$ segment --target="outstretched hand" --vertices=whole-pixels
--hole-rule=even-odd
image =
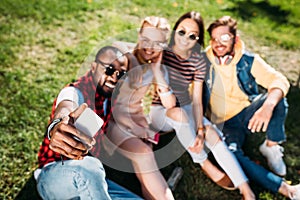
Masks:
[[[252,131],[250,132],[259,132],[261,131],[266,132],[270,121],[272,117],[273,113],[273,111],[275,107],[283,97],[284,95],[283,91],[281,89],[277,88],[272,88],[274,89],[269,89],[267,98],[261,107],[257,110],[249,121],[248,125],[248,129]]]
[[[89,151],[95,143],[95,139],[94,138],[82,133],[74,127],[74,122],[81,114],[87,107],[87,104],[82,104],[74,111],[69,114],[69,116],[65,116],[62,121],[53,128],[50,133],[51,137],[50,144],[50,149],[67,157],[71,159],[82,159],[84,155],[88,153],[88,149]]]
[[[262,107],[257,110],[249,121],[248,128],[252,132],[259,132],[261,131],[266,132],[268,125],[272,116],[273,110],[273,108],[269,106],[264,104]]]

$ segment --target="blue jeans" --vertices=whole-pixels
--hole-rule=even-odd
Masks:
[[[247,128],[249,121],[253,115],[262,105],[266,99],[266,95],[263,95],[251,103],[252,104],[241,111],[241,112],[232,118],[224,122],[224,124],[217,125],[224,134],[225,141],[230,149],[236,156],[249,180],[254,182],[267,189],[273,192],[277,192],[282,182],[282,178],[276,175],[250,160],[244,153],[242,149],[246,139],[246,135],[252,132]],[[285,132],[284,125],[287,114],[288,108],[287,100],[283,98],[274,109],[273,114],[268,126],[266,134],[266,138],[272,141],[281,142],[285,141],[286,137]]]
[[[99,199],[103,200],[118,199],[141,199],[141,198],[122,187],[111,181],[105,179],[105,172],[102,163],[97,159],[93,157],[87,156],[82,160],[69,160],[65,161],[63,166],[61,162],[56,162],[44,167],[41,172],[38,178],[37,183],[37,188],[40,195],[43,199]]]

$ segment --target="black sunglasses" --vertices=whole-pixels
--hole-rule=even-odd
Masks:
[[[101,62],[103,61],[97,60],[96,63],[100,64],[105,67],[105,73],[107,76],[111,76],[116,72],[117,79],[120,79],[124,74],[125,76],[126,72],[125,70],[118,71],[120,70],[116,70],[114,65],[112,64],[108,64]]]
[[[199,38],[196,34],[192,33],[188,35],[188,38],[191,40],[198,40]],[[180,37],[181,35],[182,37],[186,35],[186,31],[184,30],[178,30],[180,31],[176,31]]]

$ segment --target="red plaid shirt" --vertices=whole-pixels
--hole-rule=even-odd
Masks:
[[[106,97],[102,96],[100,90],[96,88],[93,80],[93,76],[91,70],[75,82],[68,85],[68,86],[72,86],[78,89],[82,92],[84,98],[84,102],[99,116],[103,119],[104,123],[102,127],[95,136],[96,141],[96,145],[89,151],[93,156],[98,157],[100,156],[100,145],[102,137],[106,130],[111,114],[111,107],[110,99],[108,99],[107,106],[107,113],[105,117],[104,115],[103,104],[106,98]],[[46,134],[38,152],[38,158],[39,168],[42,168],[46,164],[55,161],[60,161],[61,159],[60,154],[53,151],[48,147],[50,142]],[[56,106],[56,98],[53,104],[49,122],[51,122],[53,119]],[[69,158],[63,157],[64,160],[67,160]]]

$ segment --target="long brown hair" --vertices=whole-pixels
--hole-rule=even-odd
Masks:
[[[174,39],[175,33],[175,32],[179,24],[184,20],[188,18],[192,19],[197,23],[199,30],[199,36],[198,34],[199,39],[197,41],[198,45],[195,45],[193,49],[193,51],[200,52],[202,46],[203,49],[204,45],[204,24],[203,19],[199,12],[191,11],[189,12],[188,12],[183,15],[178,19],[173,28],[173,31],[172,31],[170,40],[169,45],[171,48],[175,43]]]

